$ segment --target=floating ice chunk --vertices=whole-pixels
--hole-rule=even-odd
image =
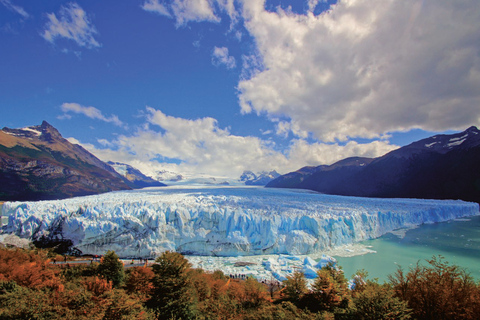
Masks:
[[[276,278],[276,279],[280,281],[284,281],[288,279],[287,278],[284,272],[280,271],[273,271],[272,274],[272,276]]]
[[[267,259],[269,260],[263,261],[262,265],[264,265],[266,270],[273,271],[277,269],[278,269],[279,266],[277,262],[272,258]]]
[[[302,271],[304,274],[306,278],[311,279],[315,279],[317,276],[317,269],[313,267],[308,265],[304,265],[302,269]]]
[[[292,255],[285,257],[290,260],[298,261],[302,260],[300,258],[296,256],[290,256]]]
[[[315,266],[316,268],[320,269],[326,266],[330,263],[332,266],[336,266],[337,260],[334,258],[330,256],[323,254],[320,260]]]
[[[308,266],[314,267],[317,263],[315,260],[307,256],[304,260],[303,265]]]

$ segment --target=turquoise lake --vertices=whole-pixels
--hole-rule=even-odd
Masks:
[[[414,229],[407,230],[404,235],[397,235],[389,233],[377,239],[365,241],[360,243],[377,252],[351,257],[335,257],[345,272],[345,276],[349,278],[359,269],[365,269],[369,274],[369,279],[378,278],[380,283],[386,281],[389,274],[393,274],[399,265],[406,271],[420,260],[423,264],[427,264],[425,260],[430,259],[435,255],[442,255],[449,263],[463,267],[478,281],[480,281],[480,215],[459,220],[432,224],[422,225]]]

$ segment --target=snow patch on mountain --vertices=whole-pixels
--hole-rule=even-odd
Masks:
[[[386,233],[400,228],[449,220],[465,216],[478,215],[479,204],[453,200],[382,199],[335,196],[320,194],[304,190],[272,189],[253,187],[236,187],[174,186],[168,187],[114,192],[98,195],[54,201],[24,202],[6,202],[3,206],[3,214],[9,217],[8,224],[2,228],[2,234],[14,234],[20,237],[33,240],[41,237],[60,240],[70,239],[75,247],[84,253],[101,254],[108,250],[115,250],[120,257],[154,257],[166,250],[173,250],[187,254],[218,256],[240,256],[266,254],[283,254],[296,255],[320,253],[328,249],[378,237]]]
[[[251,185],[264,186],[274,179],[280,176],[281,175],[274,170],[268,172],[267,171],[257,172],[259,173],[254,173],[251,171],[244,171],[240,177],[240,181],[244,182],[246,186],[247,185]]]
[[[177,182],[183,180],[184,178],[182,175],[177,173],[165,170],[160,170],[162,171],[157,171],[154,176],[154,179],[165,182]]]
[[[446,144],[446,147],[450,148],[461,145],[466,139],[459,140],[455,140],[453,139],[449,141],[451,141],[453,140],[455,142],[449,142],[451,143]]]

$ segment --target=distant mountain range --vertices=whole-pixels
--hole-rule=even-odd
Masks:
[[[373,197],[427,198],[432,199],[460,199],[468,201],[480,202],[480,131],[475,127],[470,127],[464,132],[448,135],[438,135],[415,142],[390,152],[378,158],[363,158],[355,157],[342,160],[331,165],[323,165],[315,167],[305,167],[272,180],[266,187],[308,189],[328,194]]]
[[[145,175],[139,170],[127,164],[116,162],[109,161],[107,164],[113,167],[115,171],[132,183],[135,188],[153,187],[162,186],[166,186],[166,185],[152,178]]]
[[[160,170],[162,171],[157,171],[154,176],[155,177],[157,181],[174,182],[178,182],[184,180],[185,178],[180,174],[173,172],[165,170]]]
[[[255,174],[251,171],[244,171],[240,177],[240,181],[245,183],[245,185],[251,185],[264,186],[274,179],[280,176],[281,175],[274,170],[269,172],[265,171],[260,172]]]
[[[93,194],[117,190],[131,189],[135,185],[120,175],[110,166],[103,162],[79,145],[73,144],[63,138],[56,128],[44,121],[41,125],[18,129],[3,128],[0,132],[0,200],[33,200],[56,199]]]

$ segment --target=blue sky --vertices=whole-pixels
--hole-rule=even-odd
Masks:
[[[439,132],[459,131],[480,122],[480,3],[476,0],[451,1],[405,0],[288,1],[278,0],[216,0],[40,1],[0,0],[0,83],[1,127],[23,127],[39,124],[45,119],[73,142],[79,143],[102,159],[126,162],[153,176],[162,169],[189,175],[203,174],[238,178],[243,170],[275,170],[285,173],[307,165],[329,164],[349,156],[379,156],[397,147]]]

